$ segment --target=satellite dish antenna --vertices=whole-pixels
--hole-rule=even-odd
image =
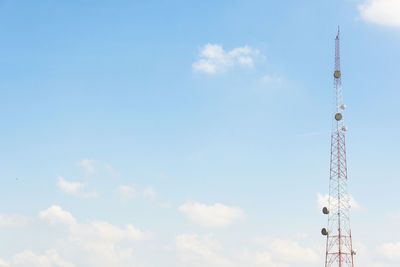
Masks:
[[[324,227],[321,231],[321,234],[325,236],[329,235],[328,234],[328,230],[325,228]]]
[[[329,215],[329,209],[326,207],[325,206],[322,210],[323,214],[327,215],[328,213]]]
[[[338,121],[342,120],[343,117],[341,113],[336,113],[335,115],[335,119]]]

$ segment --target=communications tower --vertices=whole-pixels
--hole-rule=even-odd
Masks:
[[[347,189],[348,178],[347,173],[346,150],[345,133],[347,129],[343,120],[343,114],[346,107],[342,99],[342,90],[340,60],[340,31],[339,29],[335,41],[335,62],[334,79],[335,99],[334,110],[332,116],[331,150],[330,161],[330,173],[329,196],[328,207],[324,207],[322,211],[328,216],[328,222],[327,227],[322,229],[322,234],[327,237],[326,244],[325,267],[337,266],[340,267],[354,267],[353,258],[355,254],[352,247],[352,240],[350,224],[350,198]]]

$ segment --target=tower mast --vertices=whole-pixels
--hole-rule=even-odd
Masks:
[[[352,240],[350,224],[350,197],[347,191],[347,183],[348,179],[347,174],[346,148],[345,133],[347,129],[344,124],[343,113],[346,107],[343,103],[342,94],[341,72],[340,63],[340,30],[339,28],[335,41],[335,62],[334,79],[335,99],[332,128],[331,139],[330,172],[329,197],[328,207],[323,207],[323,213],[328,215],[328,223],[327,228],[322,228],[322,234],[327,237],[326,244],[325,267],[335,266],[344,267],[354,267],[353,258],[355,254],[352,247]]]

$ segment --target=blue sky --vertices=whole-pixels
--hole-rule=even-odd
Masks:
[[[349,189],[354,199],[352,215],[353,241],[358,252],[355,263],[366,267],[397,266],[400,262],[400,235],[397,230],[400,219],[398,203],[399,121],[400,3],[394,0],[281,1],[0,1],[0,8],[0,74],[0,133],[0,237],[0,266],[164,266],[168,267],[207,266],[260,266],[281,267],[323,266],[325,240],[319,233],[327,221],[318,208],[328,190],[330,135],[333,88],[334,42],[337,26],[341,25],[343,88],[346,110]]]

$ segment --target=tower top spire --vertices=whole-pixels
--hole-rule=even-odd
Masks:
[[[336,38],[338,41],[340,38],[340,27],[338,24],[338,30]]]
[[[340,73],[340,26],[338,26],[338,30],[337,35],[335,39],[335,71],[339,71]],[[336,77],[334,78],[340,78],[338,77],[334,76]]]

